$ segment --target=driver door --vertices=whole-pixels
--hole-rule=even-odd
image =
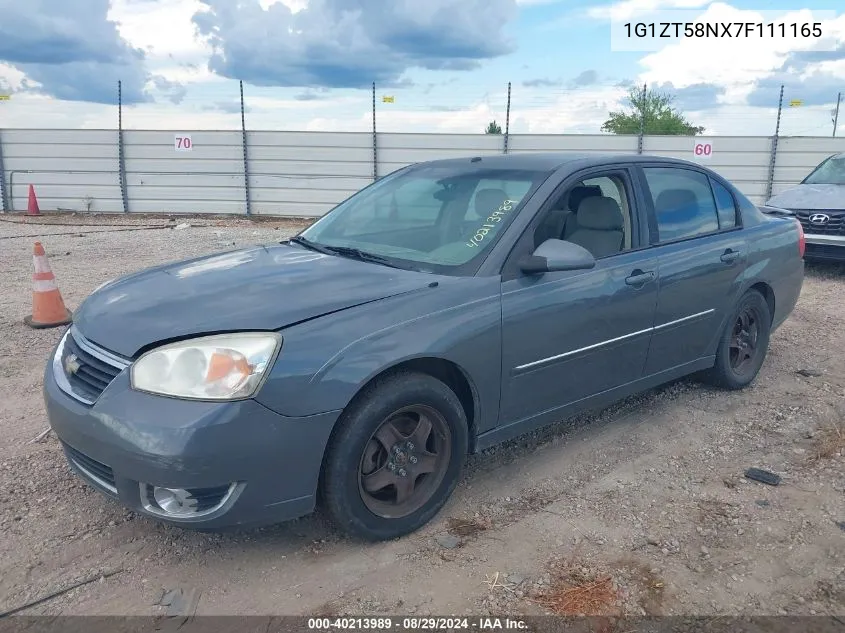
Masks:
[[[502,390],[500,426],[523,423],[531,427],[551,422],[584,406],[586,399],[639,379],[642,375],[649,347],[657,302],[657,257],[647,248],[640,248],[641,225],[630,173],[624,166],[613,169],[582,172],[559,188],[520,239],[503,271],[502,294]],[[583,184],[600,185],[604,199],[616,199],[621,215],[614,225],[622,233],[617,252],[593,252],[598,261],[592,270],[553,272],[536,275],[523,274],[515,263],[518,258],[533,251],[536,237],[535,230],[543,225],[547,214],[557,210],[573,186],[579,185]],[[568,239],[592,250],[590,229],[572,233]],[[607,242],[605,234],[593,242]],[[601,223],[586,221],[586,226],[596,226]],[[579,215],[589,209],[581,205]]]

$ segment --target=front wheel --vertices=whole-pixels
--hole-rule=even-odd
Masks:
[[[767,352],[771,331],[772,315],[766,300],[757,290],[749,290],[740,300],[732,316],[727,322],[717,349],[715,365],[706,375],[707,381],[719,387],[735,390],[745,387],[755,379],[764,361]]]
[[[455,393],[442,382],[425,374],[403,372],[381,379],[369,387],[344,413],[327,451],[321,485],[324,506],[333,521],[346,532],[371,540],[391,539],[413,532],[431,520],[446,502],[455,488],[467,453],[468,433],[465,413]]]

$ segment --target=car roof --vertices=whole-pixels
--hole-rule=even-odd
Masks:
[[[519,169],[545,171],[552,171],[568,165],[579,168],[604,165],[619,162],[664,162],[668,164],[691,165],[700,166],[696,163],[677,158],[643,154],[617,153],[611,152],[527,152],[507,154],[475,155],[468,154],[464,157],[432,160],[416,163],[418,165],[428,165],[442,167],[455,167],[464,166],[470,162],[477,165],[497,169]]]

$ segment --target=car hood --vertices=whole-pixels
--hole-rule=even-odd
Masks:
[[[801,184],[787,190],[771,198],[766,205],[788,209],[825,210],[845,210],[845,185],[825,184]]]
[[[314,252],[295,246],[279,244],[237,250],[151,268],[116,280],[97,290],[86,299],[74,315],[74,324],[86,338],[117,354],[130,358],[143,348],[154,343],[196,335],[243,330],[273,330],[368,302],[427,287],[432,281],[431,275]]]

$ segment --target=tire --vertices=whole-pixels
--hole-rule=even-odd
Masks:
[[[331,520],[346,533],[372,541],[387,540],[409,534],[429,522],[439,511],[454,491],[467,454],[468,440],[468,425],[463,407],[454,392],[442,382],[426,374],[399,372],[377,380],[358,396],[342,415],[327,449],[321,481],[321,495],[324,508]],[[431,430],[424,436],[427,426],[425,419]]]
[[[765,359],[770,339],[772,318],[769,306],[762,294],[755,290],[749,290],[741,298],[726,324],[717,348],[715,364],[705,375],[705,381],[715,386],[731,390],[741,389],[752,383],[756,378]],[[745,337],[737,332],[743,328],[743,318],[753,318],[755,327]],[[744,362],[738,362],[750,351],[752,356]],[[743,341],[747,344],[751,344],[752,349],[741,347]]]

